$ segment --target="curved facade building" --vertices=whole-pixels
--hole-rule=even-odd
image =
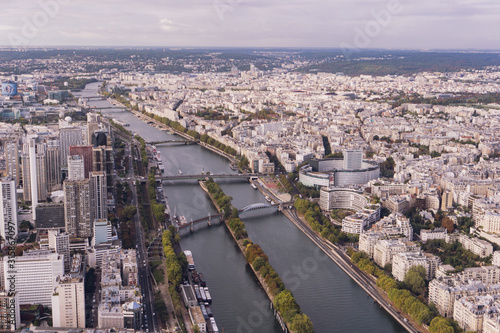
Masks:
[[[371,204],[369,198],[360,191],[354,190],[355,189],[344,188],[322,187],[320,191],[320,208],[327,211],[334,209],[347,209],[354,210],[357,212],[343,219],[342,224],[342,231],[347,233],[356,234],[360,234],[372,224],[380,220],[380,205],[376,204]]]
[[[349,155],[345,155],[344,159],[334,159],[312,160],[306,165],[299,170],[299,181],[304,185],[319,188],[325,186],[333,186],[344,187],[350,185],[358,185],[365,184],[371,180],[379,178],[380,174],[380,168],[378,163],[364,160],[359,162],[359,168],[355,169],[344,169],[354,163],[346,163],[345,160],[347,160]]]

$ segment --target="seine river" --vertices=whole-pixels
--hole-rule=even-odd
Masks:
[[[273,266],[293,293],[302,309],[313,321],[315,332],[405,332],[404,328],[374,302],[372,298],[335,264],[330,260],[299,230],[284,215],[272,214],[262,214],[243,218],[250,238],[262,247]],[[195,233],[183,232],[181,244],[183,249],[192,251],[197,270],[203,273],[213,299],[212,307],[219,329],[224,328],[224,332],[251,333],[282,332],[269,307],[269,300],[257,283],[250,269],[246,267],[244,258],[224,226],[215,223],[211,228],[204,225],[197,226]],[[198,174],[202,172],[221,173],[232,173],[228,161],[220,156],[197,145],[159,145],[166,174]],[[217,213],[209,200],[195,181],[179,181],[163,184],[171,210],[186,217],[188,221]],[[137,133],[146,140],[157,141],[179,138],[148,125],[138,119],[132,113],[113,110],[103,110],[103,114],[109,114],[130,124],[129,129]],[[240,209],[250,204],[266,201],[261,193],[251,188],[248,183],[235,181],[220,181],[223,190],[233,198],[233,204]],[[78,96],[95,96],[98,82],[87,86]],[[110,106],[108,101],[91,101],[89,105]]]

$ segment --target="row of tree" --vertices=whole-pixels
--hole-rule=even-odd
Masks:
[[[237,155],[237,151],[233,148],[226,145],[212,138],[205,134],[201,135],[197,131],[189,130],[176,121],[169,120],[168,118],[162,117],[149,113],[144,113],[148,116],[176,130],[187,134],[191,136],[195,140],[199,140],[220,150],[221,150],[230,155],[235,156]]]
[[[237,240],[242,242],[243,250],[246,260],[263,279],[266,288],[274,298],[274,305],[281,315],[287,324],[291,332],[311,333],[314,332],[312,322],[308,316],[302,313],[295,299],[290,291],[285,289],[284,283],[269,262],[267,256],[258,244],[254,244],[248,237],[245,224],[238,216],[238,210],[231,205],[232,198],[224,193],[218,184],[212,179],[208,179],[205,183],[206,188],[215,200],[220,209],[224,209],[225,215],[228,215],[227,224]]]
[[[318,232],[323,238],[329,241],[333,244],[337,244],[340,242],[352,242],[357,240],[356,236],[347,234],[343,232],[336,226],[331,223],[323,214],[317,203],[304,199],[296,199],[294,206],[299,213],[303,215],[306,221],[314,231]]]
[[[146,144],[145,140],[141,137],[137,135],[136,134],[135,139],[139,141],[140,145],[140,152],[142,161],[144,168],[147,168],[148,166],[148,159],[146,149]]]
[[[218,183],[217,183],[211,178],[204,182],[208,191],[212,196],[215,199],[216,203],[220,210],[224,211],[224,218],[229,219],[233,213],[231,208],[233,208],[231,204],[232,198],[224,193],[220,187]]]
[[[155,172],[154,168],[150,170],[148,177],[148,194],[150,201],[150,205],[152,213],[156,221],[163,224],[166,220],[165,210],[165,206],[157,202],[156,197],[156,181],[154,176]]]
[[[430,325],[429,331],[433,333],[454,333],[455,329],[451,321],[445,319],[439,316],[434,306],[430,307],[412,294],[409,290],[402,288],[398,282],[388,275],[371,261],[365,252],[355,252],[350,248],[351,261],[364,271],[377,277],[377,286],[386,292],[389,298],[398,309],[403,312],[408,314],[414,320],[420,324]],[[416,266],[410,268],[405,277],[405,281],[401,284],[420,293],[424,293],[425,285],[424,277],[426,269],[421,266]]]
[[[165,230],[162,235],[162,241],[163,249],[165,256],[165,263],[167,270],[167,276],[169,284],[168,289],[171,296],[175,311],[178,317],[182,316],[182,306],[180,297],[178,292],[178,288],[182,282],[184,268],[182,263],[186,262],[185,255],[182,253],[178,256],[175,254],[172,243],[174,239],[172,237],[174,236],[170,230]],[[180,258],[183,256],[185,258]]]
[[[312,322],[308,316],[302,312],[291,291],[285,288],[285,286],[278,274],[270,264],[267,256],[258,244],[254,244],[248,240],[245,250],[245,256],[247,263],[251,264],[255,271],[259,273],[264,280],[268,290],[274,298],[273,304],[280,313],[285,322],[289,323],[289,327],[292,332],[298,332],[305,333],[314,332]]]

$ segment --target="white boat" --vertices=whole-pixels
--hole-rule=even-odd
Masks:
[[[257,190],[257,186],[253,183],[250,184],[253,189]]]
[[[184,251],[183,251],[187,259],[188,265],[188,269],[190,270],[194,270],[195,268],[195,266],[191,251],[187,250],[186,250]]]

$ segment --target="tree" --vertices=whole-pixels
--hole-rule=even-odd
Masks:
[[[453,220],[452,220],[447,216],[443,218],[442,223],[442,227],[447,229],[448,233],[452,233],[453,232],[455,227],[454,224]]]
[[[122,213],[123,217],[125,217],[130,220],[136,214],[137,210],[136,206],[127,206],[123,209]]]
[[[426,284],[425,283],[426,271],[424,267],[420,265],[416,266],[412,266],[408,271],[405,276],[404,282],[414,294],[422,294],[425,292],[425,288]]]
[[[295,299],[290,290],[284,290],[278,294],[274,300],[275,306],[282,314],[285,318],[287,316],[289,311],[295,311],[299,309],[299,307],[295,300]]]
[[[441,317],[435,317],[431,322],[430,326],[429,327],[429,332],[432,333],[454,333],[454,331],[453,327],[445,318]]]
[[[291,331],[295,332],[306,333],[314,333],[312,321],[311,320],[307,315],[302,313],[303,314],[298,314],[294,317],[290,326]]]
[[[265,265],[267,261],[266,260],[264,257],[258,257],[253,261],[252,265],[255,270],[258,271]]]

